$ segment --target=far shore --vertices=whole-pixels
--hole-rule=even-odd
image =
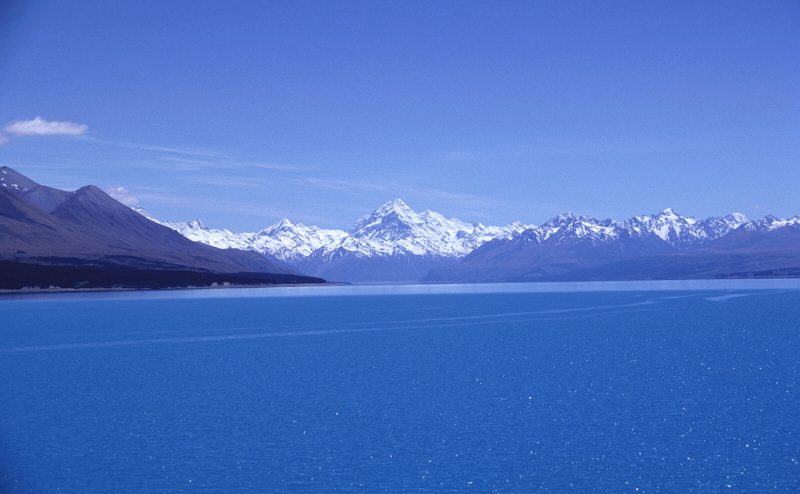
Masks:
[[[351,287],[366,289],[384,287],[391,293],[443,293],[449,290],[466,293],[534,291],[539,292],[557,291],[578,292],[584,291],[675,290],[700,289],[709,288],[706,284],[711,284],[711,288],[734,290],[743,289],[800,289],[800,277],[772,277],[750,278],[703,278],[660,280],[610,280],[501,282],[493,283],[393,282],[372,282],[366,283],[334,282],[298,284],[235,284],[227,283],[198,286],[150,287],[85,287],[79,288],[43,287],[26,287],[19,289],[0,289],[0,299],[17,295],[32,295],[94,293],[112,293],[141,292],[145,293],[231,289]],[[414,290],[415,285],[421,290]]]
[[[197,290],[208,290],[242,288],[317,287],[349,285],[351,283],[341,282],[333,282],[329,283],[287,284],[233,284],[227,283],[204,286],[148,287],[89,287],[81,288],[49,287],[45,288],[39,287],[26,287],[11,290],[7,289],[0,289],[0,296],[15,294],[37,294],[60,293],[103,292],[152,291]]]

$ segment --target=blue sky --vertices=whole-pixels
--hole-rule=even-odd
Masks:
[[[261,229],[284,217],[325,227],[349,228],[358,217],[398,196],[415,210],[435,209],[449,217],[500,225],[515,220],[539,224],[564,211],[618,220],[671,207],[681,214],[703,217],[738,211],[752,218],[800,214],[800,5],[797,1],[511,2],[321,2],[5,1],[0,10],[0,162],[47,185],[70,189],[91,183],[107,189],[120,187],[158,218],[180,220],[199,218],[211,226],[246,232]]]

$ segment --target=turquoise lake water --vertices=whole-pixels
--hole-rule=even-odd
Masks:
[[[800,492],[800,285],[797,281],[769,282],[691,282],[421,286],[362,286],[0,296],[0,492],[14,492]]]

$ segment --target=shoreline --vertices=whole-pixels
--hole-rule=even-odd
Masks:
[[[365,290],[372,294],[375,289],[385,288],[384,292],[397,294],[404,293],[430,294],[450,291],[475,293],[506,292],[570,292],[624,290],[675,290],[698,289],[702,283],[713,283],[732,286],[720,286],[719,289],[750,289],[759,288],[782,289],[800,289],[800,277],[772,278],[703,278],[681,279],[619,280],[553,281],[482,283],[399,282],[367,283],[332,282],[322,283],[288,284],[222,284],[215,286],[151,287],[101,287],[91,288],[29,287],[11,290],[7,289],[0,290],[0,300],[16,296],[28,296],[91,293],[125,293],[140,292],[145,293],[191,291],[207,291],[235,289],[265,289],[351,287],[358,292]],[[762,284],[777,284],[782,286],[757,286]]]
[[[264,284],[232,284],[226,283],[213,286],[186,286],[164,287],[98,287],[76,288],[52,287],[43,288],[39,287],[26,287],[18,289],[0,289],[0,296],[18,294],[39,294],[62,293],[86,293],[109,292],[133,292],[137,291],[148,292],[165,291],[188,290],[206,290],[229,289],[258,288],[313,287],[336,286],[346,286],[351,284],[346,282],[332,282],[332,283]]]

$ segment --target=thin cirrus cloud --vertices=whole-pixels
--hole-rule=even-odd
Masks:
[[[88,125],[65,121],[47,121],[38,116],[31,120],[21,120],[10,123],[4,127],[4,131],[9,134],[16,136],[38,136],[61,135],[82,135],[88,132]]]
[[[93,143],[112,148],[120,148],[138,152],[151,157],[149,166],[160,167],[162,162],[173,163],[185,170],[197,170],[208,168],[235,170],[236,169],[260,169],[293,172],[302,172],[310,170],[314,167],[289,164],[247,161],[238,156],[211,151],[188,149],[128,142],[106,140],[91,136],[83,137]]]

